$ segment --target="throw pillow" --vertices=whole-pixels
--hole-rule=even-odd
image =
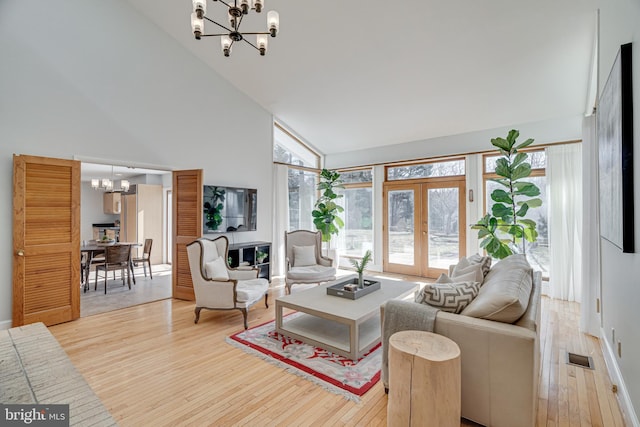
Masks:
[[[453,269],[451,276],[452,279],[456,279],[457,282],[467,281],[469,280],[478,282],[482,285],[484,278],[484,274],[482,270],[482,265],[478,264],[472,264],[466,257],[462,257],[459,262]],[[464,279],[459,278],[464,275]],[[471,276],[471,279],[468,278]]]
[[[426,285],[418,294],[415,299],[416,302],[437,307],[444,311],[455,313],[460,313],[469,305],[478,294],[480,286],[479,282],[458,282],[454,283],[435,283]]]
[[[205,272],[208,279],[214,280],[225,281],[229,280],[229,276],[227,268],[223,259],[223,257],[218,257],[212,261],[205,263]]]
[[[300,267],[316,265],[316,245],[306,246],[299,246],[293,245],[293,256],[294,260],[293,265],[295,267]]]
[[[531,268],[523,264],[522,260],[515,258],[506,262],[509,258],[517,256],[513,255],[500,261],[489,273],[477,297],[462,313],[463,315],[508,323],[516,322],[527,309],[532,289],[532,279]]]
[[[435,283],[453,283],[453,280],[446,274],[442,273],[436,280]]]
[[[468,257],[468,261],[472,264],[480,264],[482,268],[483,274],[485,276],[487,275],[490,270],[492,261],[492,258],[489,256],[484,256],[484,257],[479,254],[475,254],[470,257]]]

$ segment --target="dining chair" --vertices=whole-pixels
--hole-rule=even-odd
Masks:
[[[150,278],[152,279],[152,273],[150,259],[153,239],[147,237],[144,244],[143,253],[141,257],[137,257],[132,259],[133,265],[137,267],[137,263],[141,263],[144,271],[144,275],[146,278],[146,268],[148,264]]]
[[[96,265],[94,290],[97,290],[97,284],[100,271],[104,271],[105,289],[105,295],[107,292],[107,286],[108,272],[113,270],[115,276],[115,271],[120,270],[123,283],[123,287],[125,284],[125,270],[127,277],[127,282],[130,290],[131,288],[131,281],[129,268],[131,260],[131,245],[123,244],[118,244],[111,246],[107,246],[105,252],[105,259],[104,263]]]

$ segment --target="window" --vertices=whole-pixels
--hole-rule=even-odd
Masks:
[[[345,225],[338,235],[337,241],[341,256],[361,258],[367,250],[373,250],[373,206],[372,183],[372,169],[363,169],[340,172],[345,188],[339,192],[344,196],[338,199],[338,203],[345,209],[342,215]]]
[[[390,181],[415,179],[441,177],[456,176],[465,175],[465,163],[464,159],[454,159],[454,160],[408,165],[392,166],[387,168],[387,180]]]
[[[289,203],[289,231],[300,230],[316,230],[312,220],[312,213],[317,196],[317,190],[318,174],[315,172],[294,168],[289,168],[288,173]]]
[[[293,133],[287,130],[279,124],[274,122],[274,141],[273,162],[318,169],[320,165],[320,156],[308,147],[298,138],[293,135]]]
[[[274,121],[274,136],[273,159],[274,163],[284,163],[288,165],[288,201],[289,219],[288,230],[315,230],[311,213],[318,196],[317,187],[320,162],[320,156],[308,147],[290,131]]]
[[[532,166],[532,174],[525,180],[535,184],[540,189],[541,193],[539,197],[544,201],[541,207],[529,210],[525,218],[533,220],[537,223],[538,238],[535,243],[531,243],[527,242],[525,248],[528,261],[534,269],[542,271],[544,277],[548,277],[549,273],[549,248],[548,225],[548,206],[546,170],[546,154],[543,148],[542,150],[528,151],[529,157],[528,159]],[[485,185],[485,200],[486,212],[490,212],[494,202],[491,199],[491,192],[496,189],[502,186],[490,179],[499,177],[495,174],[495,161],[502,156],[488,155],[484,155],[484,166],[485,168],[483,176]]]

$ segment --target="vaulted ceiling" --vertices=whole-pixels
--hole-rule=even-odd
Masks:
[[[551,119],[574,117],[586,111],[596,31],[595,0],[439,0],[391,2],[376,0],[347,2],[335,0],[311,1],[265,0],[267,10],[276,9],[280,15],[280,32],[275,39],[270,38],[268,54],[262,58],[251,46],[235,44],[230,58],[223,57],[218,38],[193,39],[190,26],[191,0],[127,0],[147,17],[208,65],[323,153],[329,154]],[[266,27],[266,13],[251,13],[242,24],[243,31],[263,31]],[[221,3],[208,0],[208,14],[227,20]],[[215,30],[210,23],[205,32]]]

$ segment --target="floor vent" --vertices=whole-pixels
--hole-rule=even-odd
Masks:
[[[589,369],[594,369],[593,365],[593,361],[591,357],[567,352],[567,364],[584,368]]]

